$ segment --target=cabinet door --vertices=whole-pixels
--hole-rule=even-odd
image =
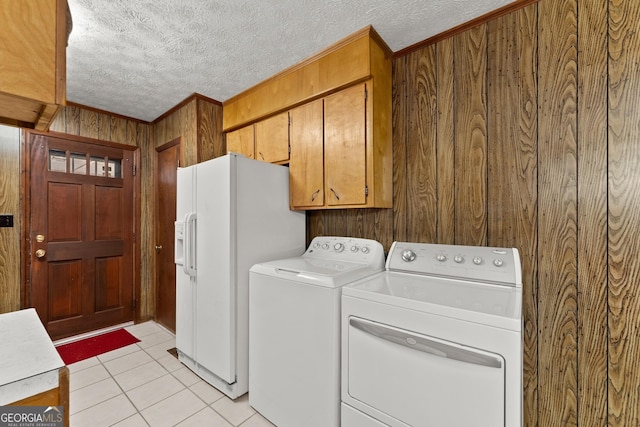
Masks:
[[[326,97],[324,107],[324,127],[325,137],[324,148],[326,205],[332,206],[366,204],[366,111],[365,84],[360,84]]]
[[[231,152],[243,155],[246,157],[254,159],[254,126],[250,125],[232,132],[228,132],[226,135],[227,153]]]
[[[289,160],[289,112],[285,112],[261,121],[255,124],[255,159],[272,163],[282,163]]]
[[[319,99],[296,108],[290,111],[290,143],[291,147],[290,162],[290,203],[292,208],[301,208],[322,207],[324,203],[323,164],[323,100]]]

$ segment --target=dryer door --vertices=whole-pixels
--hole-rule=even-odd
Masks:
[[[358,402],[397,421],[397,425],[422,426],[455,426],[496,427],[505,425],[505,363],[503,358],[499,355],[357,317],[350,316],[348,329],[348,395]]]

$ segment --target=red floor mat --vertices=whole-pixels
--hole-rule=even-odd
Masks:
[[[123,329],[113,331],[55,347],[63,360],[67,365],[95,356],[126,346],[141,341]]]

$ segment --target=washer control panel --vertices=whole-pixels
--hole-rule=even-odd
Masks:
[[[507,248],[451,245],[399,242],[393,242],[386,264],[386,269],[396,271],[463,279],[515,286],[522,286],[520,258],[516,248]]]
[[[382,245],[378,242],[374,240],[360,238],[328,236],[320,236],[313,239],[303,256],[317,258],[332,259],[355,262],[361,262],[365,263],[372,260],[384,259],[384,251]]]

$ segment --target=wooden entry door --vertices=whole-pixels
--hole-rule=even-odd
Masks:
[[[44,135],[30,134],[30,243],[30,303],[35,307],[51,337],[56,339],[129,321],[134,317],[134,220],[133,151]]]
[[[176,216],[177,169],[180,163],[180,140],[177,139],[157,148],[157,172],[156,231],[156,299],[156,321],[175,333],[176,321],[176,271],[174,259],[174,225]]]

